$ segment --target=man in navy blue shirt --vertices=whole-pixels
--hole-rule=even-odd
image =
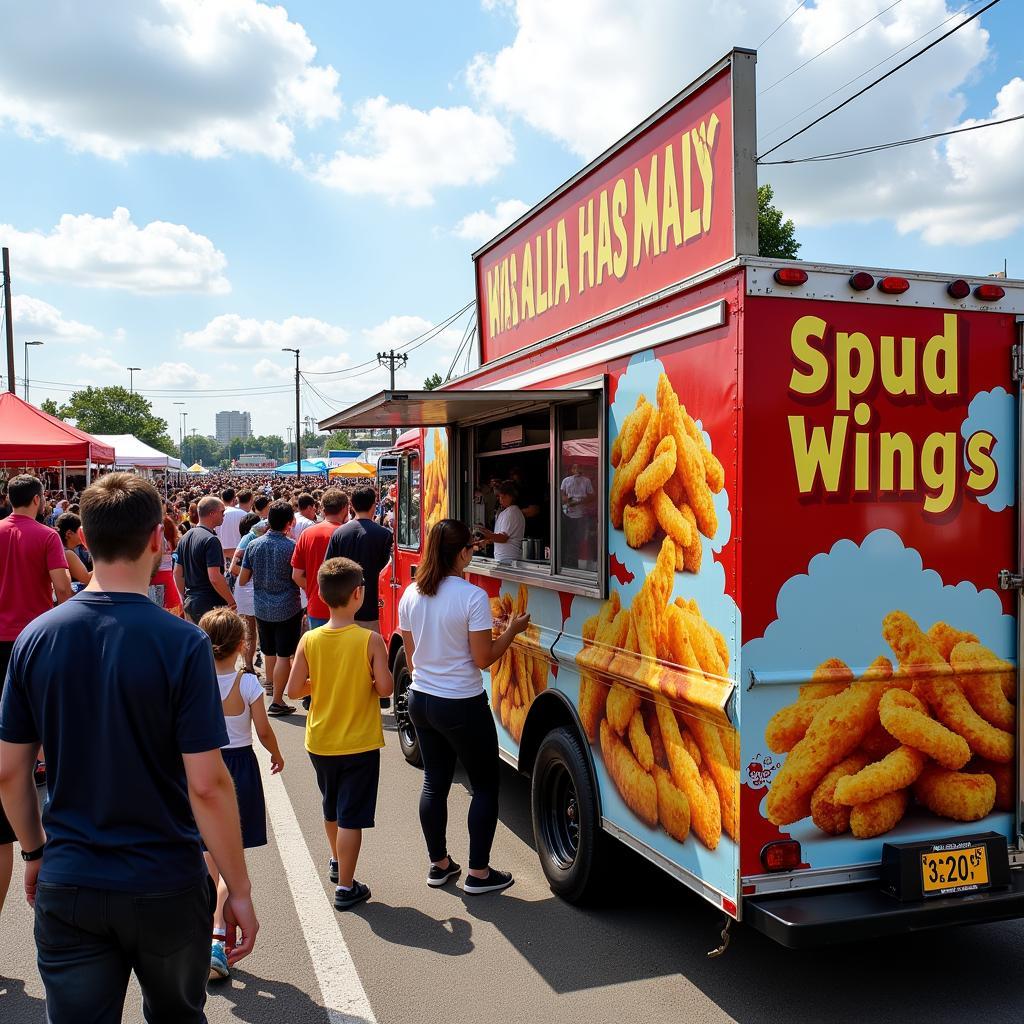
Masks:
[[[51,1024],[120,1021],[130,971],[140,979],[146,1021],[203,1022],[212,927],[212,887],[201,855],[200,833],[228,885],[229,960],[234,963],[250,951],[258,930],[242,848],[234,788],[219,751],[227,737],[209,640],[199,629],[148,601],[147,588],[163,551],[160,496],[151,484],[132,475],[115,473],[90,486],[81,498],[82,529],[94,558],[94,579],[76,598],[30,624],[15,642],[0,711],[0,795],[23,852],[26,896],[35,909],[37,958]],[[40,743],[47,752],[49,801],[41,822],[30,770]]]

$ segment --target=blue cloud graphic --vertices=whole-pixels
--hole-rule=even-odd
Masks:
[[[993,390],[980,392],[971,400],[968,410],[968,415],[961,427],[961,434],[965,441],[978,431],[983,430],[990,432],[997,440],[991,453],[998,467],[998,480],[994,489],[988,494],[980,496],[976,499],[997,513],[1014,504],[1016,488],[1017,458],[1017,414],[1015,397],[999,386]],[[965,454],[965,468],[969,468]]]

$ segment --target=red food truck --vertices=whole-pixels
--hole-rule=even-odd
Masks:
[[[497,629],[510,614],[529,611],[532,624],[487,678],[503,758],[530,777],[536,848],[552,889],[570,901],[585,899],[598,876],[606,834],[622,841],[723,910],[791,947],[935,926],[1016,917],[1024,911],[1024,844],[1021,827],[1019,642],[1022,575],[1019,481],[1024,282],[758,258],[757,253],[753,52],[737,49],[475,254],[480,368],[434,392],[385,391],[326,420],[321,427],[408,427],[379,469],[398,484],[395,557],[382,578],[381,617],[397,680],[395,711],[407,760],[419,760],[405,699],[410,677],[396,622],[397,599],[414,578],[428,531],[443,516],[493,526],[492,479],[515,481],[526,531],[514,550],[481,550],[468,571],[490,596]]]

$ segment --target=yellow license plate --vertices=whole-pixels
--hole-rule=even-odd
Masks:
[[[921,853],[921,864],[924,894],[944,893],[949,894],[969,892],[989,885],[989,876],[986,846],[982,844],[969,846],[963,849]]]

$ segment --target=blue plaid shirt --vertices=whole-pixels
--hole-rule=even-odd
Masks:
[[[241,565],[252,572],[254,604],[256,618],[271,622],[280,622],[291,618],[301,610],[299,589],[292,580],[292,568],[291,561],[295,546],[294,542],[279,532],[270,531],[246,545]]]

